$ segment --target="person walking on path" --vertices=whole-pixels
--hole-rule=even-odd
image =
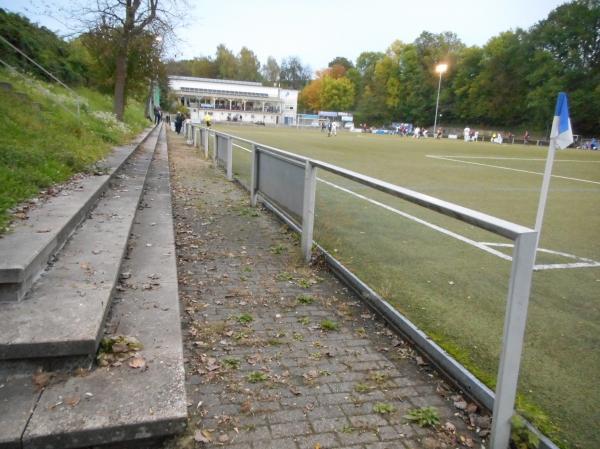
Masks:
[[[183,117],[181,113],[179,112],[178,111],[175,120],[175,130],[177,134],[180,134],[183,122]]]

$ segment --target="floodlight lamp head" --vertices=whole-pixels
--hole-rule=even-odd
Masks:
[[[443,64],[438,64],[435,69],[436,73],[442,74],[446,72],[448,68],[448,64],[442,63]]]

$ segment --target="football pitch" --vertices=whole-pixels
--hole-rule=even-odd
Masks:
[[[315,219],[315,240],[325,248],[492,388],[494,384],[500,351],[512,250],[510,242],[490,233],[331,174],[319,170]],[[557,152],[533,281],[519,389],[519,408],[564,447],[594,449],[600,446],[600,381],[600,227],[600,153],[570,149]],[[317,130],[218,125],[217,130],[330,163],[510,221],[533,228],[547,151],[544,147],[411,138],[340,132],[331,138]],[[250,162],[249,145],[234,141],[234,172],[243,182],[249,182]]]

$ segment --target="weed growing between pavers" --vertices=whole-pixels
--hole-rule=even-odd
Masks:
[[[311,322],[310,318],[306,316],[298,318],[297,322],[305,326],[308,326]]]
[[[392,404],[379,402],[375,404],[374,403],[373,410],[374,412],[380,414],[388,414],[392,413],[396,410],[394,406]]]
[[[408,420],[414,422],[422,427],[433,427],[438,425],[440,421],[439,413],[436,407],[423,407],[419,408],[410,410],[408,414],[403,417]]]
[[[239,359],[235,358],[224,358],[223,361],[223,365],[227,368],[232,370],[236,370],[240,368],[241,362]]]
[[[295,332],[293,334],[293,339],[296,341],[302,341],[304,340],[304,336],[301,333]]]
[[[325,331],[338,331],[339,329],[339,325],[337,322],[327,319],[323,319],[320,324],[320,328]]]
[[[292,274],[284,271],[285,272],[278,273],[276,276],[276,280],[281,281],[289,281],[293,279],[294,278]]]
[[[285,245],[279,244],[272,246],[270,248],[271,253],[278,255],[280,255],[288,251],[288,249]]]
[[[300,295],[296,298],[299,304],[311,304],[314,302],[315,298],[310,295],[309,295],[304,294]]]
[[[370,390],[374,388],[364,383],[359,383],[355,385],[354,390],[359,393],[366,393],[370,391]]]
[[[254,319],[251,314],[244,313],[237,318],[237,321],[241,324],[247,324],[251,323]]]

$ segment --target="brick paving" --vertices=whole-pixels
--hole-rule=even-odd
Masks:
[[[481,438],[470,424],[477,415],[470,416],[454,406],[463,400],[396,335],[329,272],[321,267],[309,267],[302,263],[297,237],[268,212],[250,207],[247,192],[227,180],[200,157],[200,152],[185,145],[183,138],[170,132],[169,141],[188,398],[189,422],[187,433],[166,443],[164,448],[297,449],[392,449],[481,447]],[[404,417],[410,410],[426,406],[436,407],[441,423],[433,429],[412,424]],[[469,412],[475,412],[475,404],[468,404]]]

